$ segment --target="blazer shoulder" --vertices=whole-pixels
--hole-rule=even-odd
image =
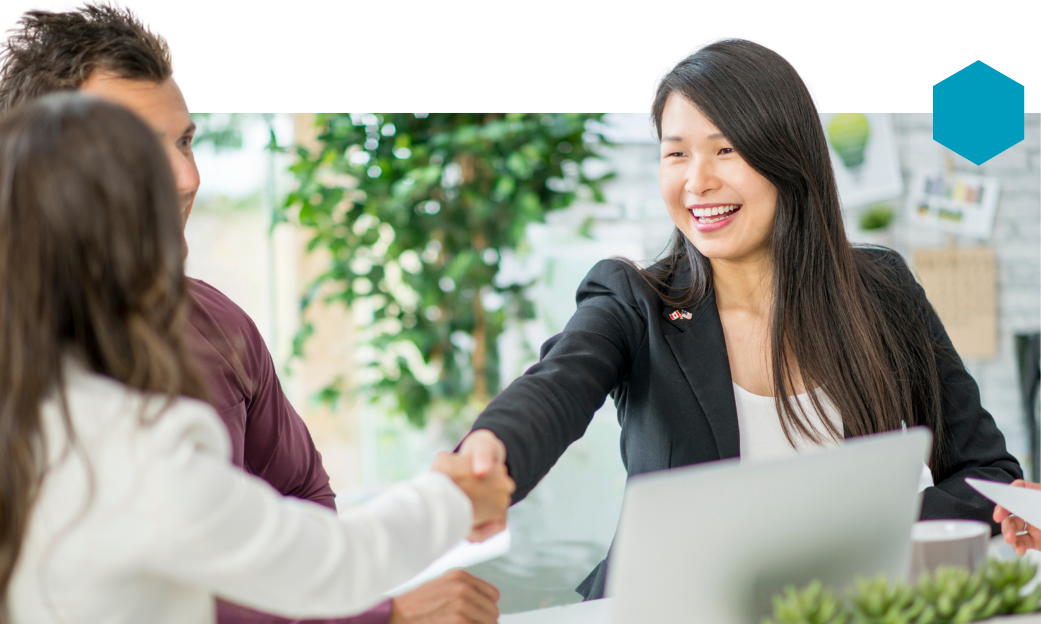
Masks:
[[[855,262],[860,266],[873,266],[905,274],[911,276],[911,270],[907,262],[901,254],[894,250],[886,247],[871,245],[856,245],[852,247]]]
[[[918,285],[915,277],[908,264],[901,254],[889,248],[878,246],[854,246],[853,250],[854,260],[861,276],[869,287],[888,289],[914,289]]]
[[[581,283],[576,294],[577,303],[581,304],[586,299],[599,296],[613,296],[635,307],[644,307],[647,303],[660,301],[660,294],[639,272],[634,266],[619,257],[598,261]]]

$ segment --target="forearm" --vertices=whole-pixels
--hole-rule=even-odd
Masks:
[[[570,444],[582,436],[596,411],[601,407],[620,375],[618,371],[626,365],[620,353],[593,336],[579,333],[557,335],[546,344],[544,359],[515,381],[490,404],[474,424],[473,429],[487,429],[503,442],[506,449],[506,464],[517,488],[512,496],[514,504],[523,499],[548,472]],[[589,357],[590,343],[600,342],[593,358]]]
[[[152,572],[178,582],[207,588],[214,594],[260,611],[291,617],[336,617],[368,609],[382,601],[385,592],[402,583],[463,538],[472,526],[472,507],[466,495],[442,474],[431,474],[398,486],[364,507],[341,518],[314,505],[285,498],[255,478],[244,481],[228,466],[223,474],[219,462],[203,461],[177,472],[176,482],[158,483],[159,489],[180,502],[180,509],[166,509],[167,522],[161,528],[169,537],[145,558]]]

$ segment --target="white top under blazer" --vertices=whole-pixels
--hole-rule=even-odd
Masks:
[[[836,438],[827,431],[820,415],[813,409],[808,392],[793,397],[802,408],[808,422],[823,437],[823,444],[818,445],[797,431],[792,431],[793,445],[786,438],[777,414],[775,397],[754,394],[733,383],[739,429],[740,457],[742,463],[759,463],[777,460],[836,447],[844,443],[843,437]],[[837,408],[824,392],[818,391],[818,397],[825,416],[840,434],[843,430],[842,418]],[[931,470],[924,464],[918,487],[919,492],[934,485]]]
[[[363,611],[384,599],[384,593],[413,576],[463,538],[472,526],[472,505],[464,493],[444,474],[430,473],[399,485],[358,510],[338,518],[334,512],[315,503],[284,497],[263,481],[231,466],[229,435],[211,406],[189,399],[165,400],[130,390],[114,380],[92,373],[69,357],[66,362],[66,393],[76,440],[70,447],[55,399],[46,400],[41,410],[47,441],[47,470],[7,595],[8,616],[13,623],[206,623],[215,620],[214,595],[260,610],[288,617],[307,618],[335,617]]]

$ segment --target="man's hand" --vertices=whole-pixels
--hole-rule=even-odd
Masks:
[[[393,599],[389,624],[495,624],[499,614],[496,604],[500,596],[499,591],[492,585],[462,570],[453,570],[411,591]]]
[[[470,433],[464,440],[458,454],[471,458],[473,475],[480,477],[486,476],[499,466],[505,466],[506,452],[505,445],[490,431],[486,429],[479,429]],[[507,523],[507,512],[503,511],[502,515],[497,518],[476,526],[467,539],[471,542],[480,542],[504,530]]]
[[[469,541],[482,541],[504,529],[505,525],[505,518],[515,486],[504,465],[495,466],[483,476],[479,477],[473,472],[470,458],[459,454],[451,454],[442,451],[436,456],[432,469],[446,474],[471,500],[473,507],[473,525]],[[497,530],[488,530],[487,526],[498,525],[501,519],[503,525]]]
[[[997,504],[993,514],[994,521],[1001,524],[1002,534],[1006,542],[1013,547],[1018,556],[1022,556],[1029,549],[1041,550],[1041,528],[1028,524],[1021,518],[1013,515],[1008,510]],[[1010,485],[1032,489],[1041,490],[1041,485],[1025,481],[1021,479],[1013,481]]]

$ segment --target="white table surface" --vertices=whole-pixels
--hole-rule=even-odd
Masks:
[[[509,615],[500,616],[498,624],[609,624],[612,598],[603,599]]]

